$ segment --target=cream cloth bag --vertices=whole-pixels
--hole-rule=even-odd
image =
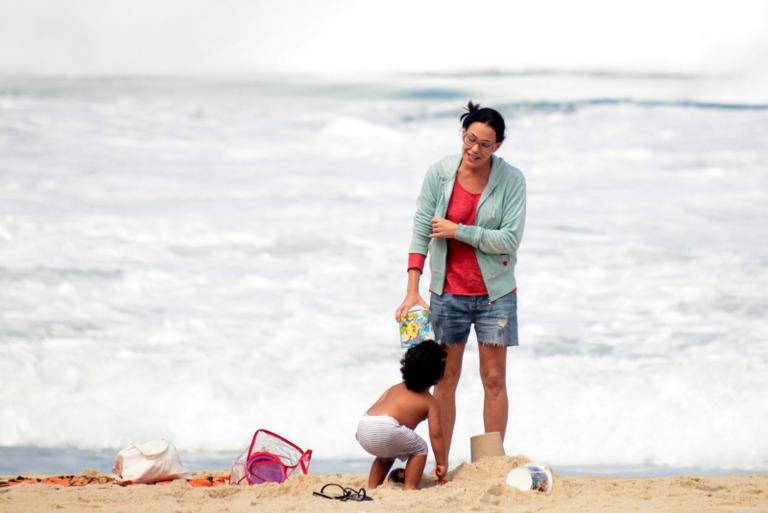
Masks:
[[[189,470],[182,465],[177,450],[173,444],[166,440],[158,439],[139,444],[134,443],[123,449],[117,454],[113,468],[113,472],[121,481],[130,481],[134,483],[153,483],[159,481],[181,478],[187,478],[190,474]]]

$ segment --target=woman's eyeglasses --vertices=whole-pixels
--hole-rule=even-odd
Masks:
[[[466,132],[462,138],[465,145],[472,147],[478,144],[480,148],[483,152],[488,153],[492,151],[494,147],[494,144],[488,141],[481,141],[473,134]]]

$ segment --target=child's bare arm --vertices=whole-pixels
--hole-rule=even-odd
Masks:
[[[436,466],[435,471],[438,478],[442,480],[447,472],[447,461],[446,446],[441,423],[440,407],[434,397],[430,397],[430,404],[428,412],[428,425],[430,440],[436,461]]]

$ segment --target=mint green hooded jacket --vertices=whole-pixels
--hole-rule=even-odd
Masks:
[[[490,301],[498,299],[516,288],[514,269],[517,261],[517,251],[523,235],[526,210],[526,186],[524,177],[521,171],[507,163],[501,158],[493,155],[489,180],[479,200],[475,225],[470,226],[459,224],[455,239],[473,246]],[[462,155],[453,155],[444,158],[432,165],[427,172],[418,198],[409,253],[429,254],[431,275],[430,291],[442,295],[445,280],[448,240],[441,238],[431,239],[432,226],[431,221],[432,217],[444,218],[446,213]]]

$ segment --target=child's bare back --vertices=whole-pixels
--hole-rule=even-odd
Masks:
[[[437,402],[427,389],[420,392],[409,391],[404,383],[398,383],[385,391],[382,395],[368,410],[367,414],[372,416],[379,415],[385,415],[393,417],[401,424],[413,429],[421,422],[427,418],[430,408],[435,408]]]

